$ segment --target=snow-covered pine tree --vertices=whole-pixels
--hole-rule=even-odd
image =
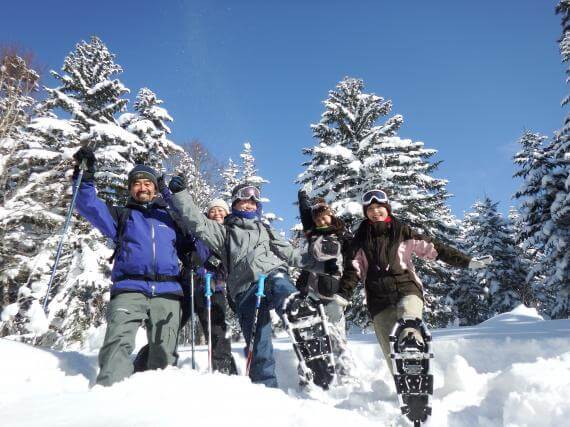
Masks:
[[[39,109],[43,114],[32,121],[29,132],[33,134],[41,147],[49,153],[30,150],[29,183],[20,178],[15,194],[20,198],[13,201],[34,208],[33,217],[20,219],[15,211],[9,213],[5,221],[12,221],[14,227],[25,229],[28,240],[42,242],[42,246],[32,246],[21,266],[27,271],[16,277],[22,277],[19,293],[37,302],[43,298],[59,235],[53,233],[61,229],[71,193],[70,177],[72,166],[71,156],[81,144],[89,144],[95,151],[98,160],[97,165],[96,184],[99,196],[107,201],[120,204],[125,202],[128,192],[126,186],[126,173],[132,168],[137,157],[146,150],[145,143],[134,134],[120,127],[115,119],[115,114],[123,110],[128,101],[121,96],[129,91],[114,76],[123,70],[114,61],[114,56],[98,38],[93,37],[89,43],[83,41],[66,57],[61,74],[52,73],[63,84],[56,88],[46,88],[49,96]],[[111,252],[101,234],[75,215],[68,235],[50,299],[49,310],[51,333],[43,336],[41,341],[47,345],[76,346],[83,344],[88,328],[99,326],[103,322],[104,304],[110,282],[108,258]],[[56,114],[60,109],[67,113],[64,118],[57,118]],[[38,162],[43,166],[36,171],[34,167]],[[37,228],[30,227],[29,222]]]
[[[552,162],[547,153],[545,143],[548,137],[526,130],[518,141],[521,146],[521,150],[515,154],[513,160],[518,169],[513,176],[522,179],[520,187],[512,197],[519,202],[517,225],[515,229],[516,242],[521,248],[525,258],[530,260],[526,282],[532,288],[536,301],[537,308],[544,314],[549,315],[553,303],[552,292],[546,285],[546,278],[554,268],[545,253],[547,241],[547,237],[543,232],[544,225],[552,223],[550,209],[553,199],[552,195],[543,184],[549,181],[544,179],[549,176],[553,166]]]
[[[439,163],[428,161],[437,151],[425,148],[423,143],[400,138],[396,134],[403,122],[401,114],[386,118],[390,114],[392,102],[376,95],[364,93],[364,84],[362,80],[347,77],[337,85],[324,102],[325,110],[319,123],[311,125],[317,145],[302,151],[311,158],[302,165],[307,169],[299,175],[297,182],[306,187],[312,197],[324,197],[342,219],[352,228],[363,216],[360,199],[365,190],[382,187],[390,196],[395,214],[413,227],[446,243],[453,243],[458,235],[457,223],[446,204],[449,194],[446,189],[447,181],[431,177]],[[431,325],[446,325],[453,318],[446,299],[453,280],[452,271],[442,264],[418,262],[418,269],[425,283],[427,292],[426,318]],[[362,327],[369,324],[369,318],[365,312],[363,290],[358,289],[348,319]]]
[[[205,179],[201,172],[196,166],[194,159],[185,151],[183,151],[174,155],[175,161],[173,162],[176,174],[184,176],[188,185],[188,190],[191,194],[197,206],[204,210],[209,202],[214,198],[215,190],[212,184]]]
[[[131,113],[122,114],[119,119],[120,125],[132,133],[138,136],[145,146],[144,150],[136,155],[134,159],[136,163],[145,164],[151,166],[159,171],[163,169],[163,160],[175,153],[181,154],[183,150],[177,145],[167,139],[167,136],[171,131],[166,122],[174,122],[166,109],[160,106],[164,102],[158,98],[154,92],[147,88],[141,88],[138,93],[134,105],[135,114]]]
[[[521,275],[525,275],[524,283],[520,283],[519,290],[521,301],[526,307],[535,307],[541,311],[543,310],[543,303],[545,290],[544,287],[544,281],[539,277],[532,273],[533,269],[533,264],[540,261],[535,250],[527,250],[521,242],[521,234],[525,226],[519,212],[514,206],[509,209],[508,219],[510,228],[512,234],[515,247],[516,257],[518,261],[518,267],[521,271]]]
[[[239,177],[239,183],[245,183],[257,186],[262,191],[262,202],[265,208],[270,199],[264,196],[263,189],[264,184],[270,183],[269,181],[258,175],[258,171],[255,164],[256,162],[251,144],[252,143],[247,142],[243,144],[243,150],[240,156],[242,160]],[[276,221],[280,221],[283,219],[271,212],[263,212],[262,216],[262,220],[268,224],[271,224]]]
[[[238,178],[239,172],[239,168],[237,164],[230,158],[226,167],[222,172],[221,177],[221,184],[220,197],[228,203],[228,205],[232,205],[231,204],[232,189],[240,183]]]
[[[553,199],[550,209],[552,224],[544,224],[543,231],[548,239],[546,246],[546,256],[553,266],[551,273],[547,278],[547,284],[556,292],[556,299],[551,311],[552,318],[570,318],[570,154],[570,116],[567,116],[561,129],[556,132],[547,149],[548,154],[553,164],[553,169],[543,183],[546,188],[546,192],[551,195]],[[570,0],[560,0],[555,12],[562,16],[562,32],[559,44],[563,64],[568,64],[570,60]],[[561,104],[566,107],[570,102],[570,96],[566,96]],[[566,69],[567,82],[570,75],[570,68]]]
[[[498,203],[493,203],[487,196],[483,201],[479,201],[474,204],[471,212],[467,213],[463,222],[463,248],[473,256],[491,255],[494,259],[488,268],[472,271],[466,270],[461,273],[456,286],[451,293],[461,325],[476,324],[496,314],[509,311],[522,302],[526,287],[525,282],[526,272],[520,262],[514,240],[513,232],[508,223],[497,210]]]

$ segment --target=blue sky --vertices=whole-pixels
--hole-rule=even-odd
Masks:
[[[245,140],[252,143],[261,175],[272,182],[264,188],[272,203],[267,207],[285,218],[285,228],[294,223],[296,190],[295,177],[301,172],[302,148],[314,145],[309,125],[319,120],[327,94],[344,76],[363,78],[368,91],[392,100],[394,113],[403,114],[405,121],[399,136],[418,140],[439,151],[435,159],[444,161],[435,175],[449,180],[450,206],[460,219],[476,199],[489,195],[506,212],[518,183],[512,179],[515,142],[526,128],[549,135],[561,126],[565,113],[559,103],[567,92],[556,39],[560,36],[560,19],[554,14],[555,0],[483,0],[476,2],[446,0],[426,2],[375,0],[352,1],[320,0],[288,0],[113,1],[101,0],[95,2],[37,1],[24,7],[12,1],[2,7],[5,18],[0,29],[0,42],[14,42],[35,52],[45,68],[60,70],[65,56],[77,42],[97,34],[107,45],[125,71],[120,78],[134,96],[140,87],[149,87],[165,101],[164,105],[174,118],[172,139],[177,143],[198,137],[222,162],[231,156],[236,160]]]

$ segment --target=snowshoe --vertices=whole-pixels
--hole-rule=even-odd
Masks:
[[[407,416],[409,420],[413,422],[415,427],[419,427],[421,423],[426,421],[431,412],[430,398],[433,393],[433,377],[430,373],[430,359],[434,357],[430,351],[431,335],[423,321],[417,318],[405,317],[397,321],[390,336],[391,360],[396,388],[402,413]],[[422,342],[418,340],[418,333]]]
[[[299,293],[294,293],[285,300],[283,307],[283,318],[286,330],[293,342],[293,347],[299,362],[298,368],[301,386],[312,383],[326,390],[335,379],[335,366],[331,343],[326,316],[322,304],[318,301],[311,297],[304,297]]]

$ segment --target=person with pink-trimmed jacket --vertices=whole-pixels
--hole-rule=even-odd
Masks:
[[[358,228],[351,243],[349,253],[345,260],[345,268],[340,284],[340,293],[347,301],[359,281],[364,284],[368,311],[372,319],[377,338],[391,371],[389,336],[397,320],[405,316],[422,319],[424,303],[422,283],[415,271],[412,261],[412,255],[429,260],[440,260],[454,267],[471,268],[483,268],[490,262],[491,258],[474,259],[451,247],[428,237],[421,235],[393,215],[388,197],[385,191],[374,188],[363,195],[362,202],[365,219]],[[413,328],[404,330],[398,339],[408,338],[411,331],[419,349],[423,347],[423,339],[420,333]]]

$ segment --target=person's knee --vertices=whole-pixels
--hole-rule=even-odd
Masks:
[[[422,319],[423,306],[423,302],[421,298],[415,295],[409,295],[402,298],[398,303],[398,314],[402,317],[406,316],[411,317]]]

